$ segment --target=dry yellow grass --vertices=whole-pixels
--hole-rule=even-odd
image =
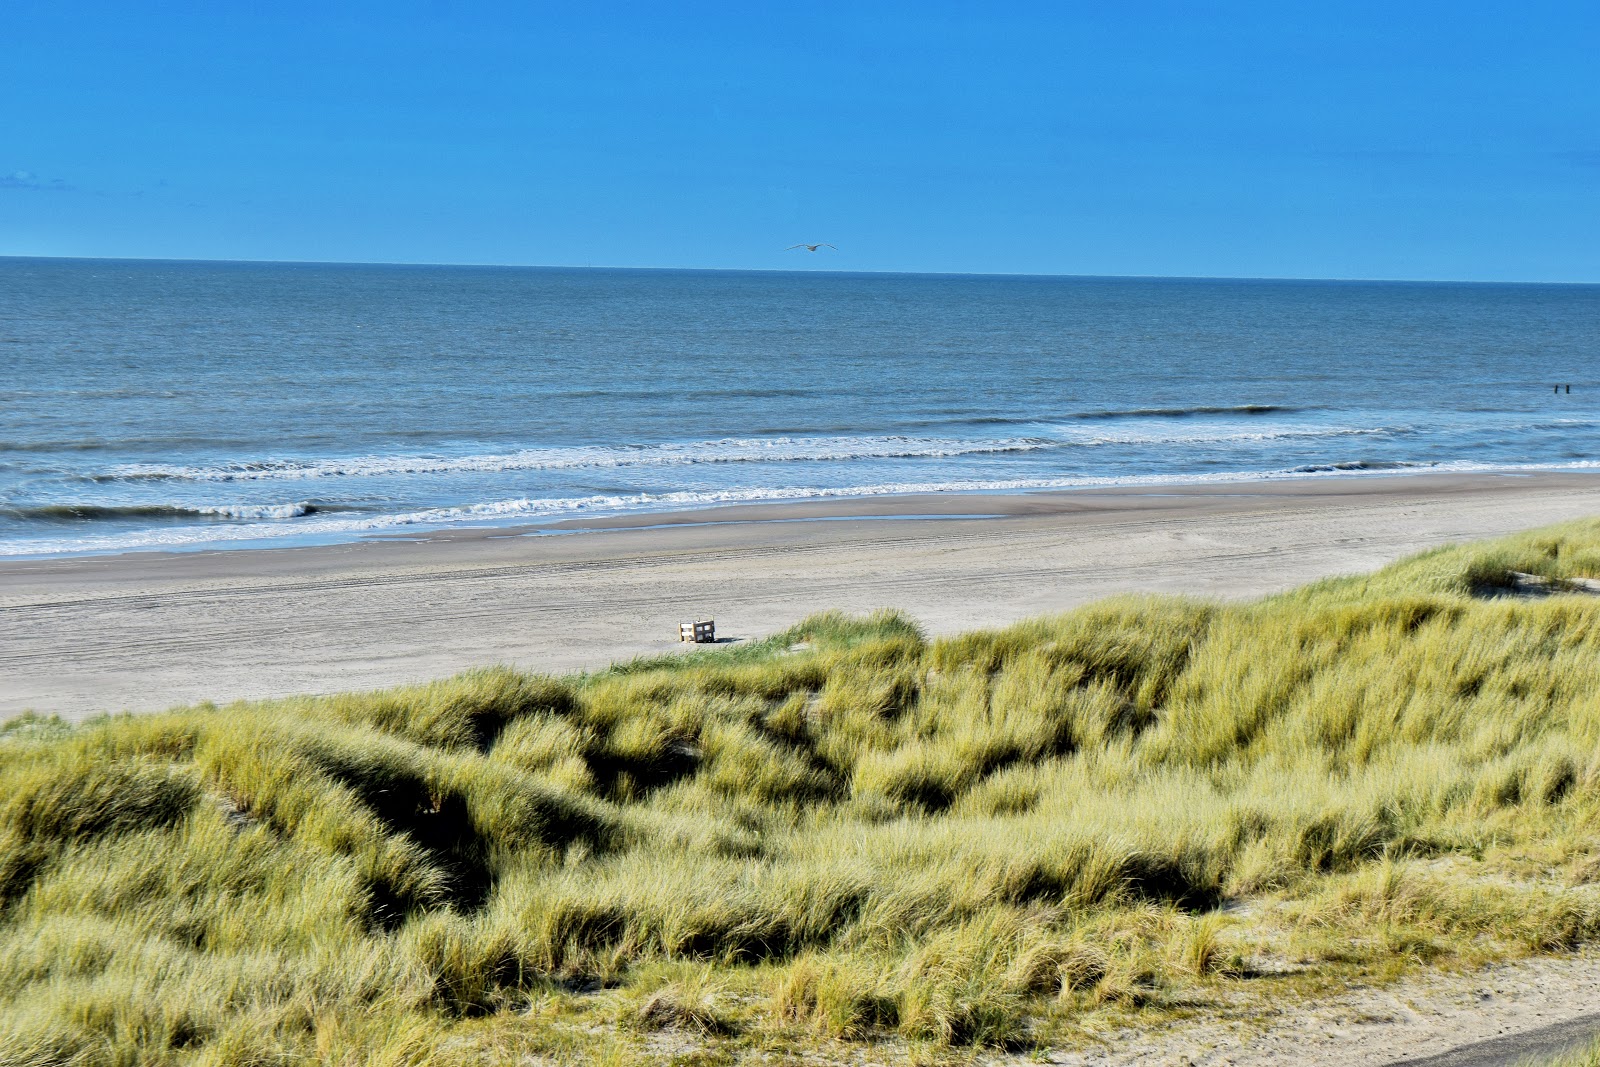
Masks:
[[[69,726],[37,717],[7,724],[0,752],[0,1064],[458,1063],[752,1056],[814,1042],[893,1041],[904,1052],[1047,1044],[1098,1013],[1167,1010],[1196,990],[1249,989],[1267,973],[1332,974],[1572,949],[1600,930],[1600,598],[1563,591],[1566,580],[1600,575],[1600,521],[1419,556],[1381,571],[1238,607],[1131,597],[1002,630],[929,643],[906,618],[819,616],[758,646],[627,664],[590,677],[546,678],[493,669],[410,690],[183,710]],[[1550,596],[1512,597],[1517,573],[1542,576]]]

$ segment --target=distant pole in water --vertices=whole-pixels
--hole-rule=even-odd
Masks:
[[[1570,394],[1571,390],[1570,384],[1566,384],[1565,389],[1565,394]]]

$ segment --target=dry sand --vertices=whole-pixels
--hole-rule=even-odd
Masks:
[[[818,610],[900,607],[937,634],[1012,622],[1128,590],[1233,598],[1261,595],[1323,576],[1369,570],[1415,550],[1600,513],[1600,476],[1554,473],[1533,475],[1424,475],[1002,495],[936,495],[759,505],[493,531],[461,531],[335,546],[0,562],[0,716],[31,709],[75,718],[103,710],[154,710],[177,704],[387,686],[499,662],[547,672],[599,667],[619,659],[674,649],[679,618],[714,616],[722,637],[758,638]]]
[[[1254,999],[1232,1011],[1202,1012],[1202,1019],[1157,1030],[1110,1035],[1100,1050],[1051,1054],[1050,1062],[1088,1067],[1132,1067],[1136,1065],[1184,1065],[1188,1067],[1267,1067],[1292,1063],[1301,1067],[1347,1067],[1412,1064],[1436,1067],[1519,1063],[1531,1056],[1547,1055],[1585,1041],[1600,1028],[1600,957],[1586,955],[1518,961],[1463,974],[1423,973],[1386,988],[1357,988],[1313,1002],[1286,1002],[1265,1009]]]

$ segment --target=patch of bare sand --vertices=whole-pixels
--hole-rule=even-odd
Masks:
[[[1145,1031],[1125,1031],[1108,1038],[1105,1047],[1087,1052],[1061,1052],[1050,1055],[1050,1062],[1088,1067],[1128,1067],[1132,1065],[1186,1065],[1190,1067],[1259,1067],[1292,1063],[1301,1067],[1353,1067],[1425,1059],[1464,1046],[1538,1031],[1600,1012],[1600,954],[1499,963],[1475,972],[1422,974],[1383,988],[1355,987],[1325,999],[1283,1002],[1274,1005],[1246,1004],[1216,1012],[1215,1016]],[[1495,1050],[1492,1062],[1515,1063],[1521,1055],[1514,1040]]]

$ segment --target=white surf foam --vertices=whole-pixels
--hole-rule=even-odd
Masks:
[[[1203,445],[1264,442],[1301,439],[1384,438],[1407,435],[1417,432],[1408,427],[1319,427],[1293,426],[1244,431],[1224,427],[1204,428],[1176,427],[1170,430],[1154,430],[1140,427],[1118,430],[1069,425],[1051,427],[1063,440],[1080,446],[1139,445]]]
[[[890,435],[886,436],[738,438],[638,446],[585,446],[562,448],[531,448],[502,453],[463,455],[378,455],[316,459],[275,458],[216,465],[191,465],[156,463],[123,464],[109,469],[99,480],[160,480],[237,482],[464,473],[478,473],[731,463],[769,463],[898,458],[945,458],[970,455],[1033,451],[1052,447],[1053,442],[1036,439],[971,440]]]
[[[184,519],[204,516],[245,520],[275,519],[280,520],[297,518],[321,511],[325,508],[308,501],[290,503],[205,505],[171,504],[128,504],[62,503],[28,506],[0,507],[0,515],[29,520],[132,521],[142,519]]]
[[[516,525],[583,515],[602,516],[630,512],[671,511],[730,504],[921,494],[1022,491],[1265,481],[1312,478],[1338,478],[1435,472],[1513,473],[1600,468],[1600,461],[1512,465],[1453,461],[1401,469],[1359,470],[1346,463],[1314,468],[1109,477],[1092,476],[892,483],[841,487],[778,487],[606,495],[553,499],[521,498],[384,515],[342,516],[314,513],[292,522],[260,522],[221,526],[178,527],[69,539],[0,541],[0,557],[15,557],[223,547],[241,542],[269,542],[286,538],[341,540],[408,529],[423,531],[489,525]]]
[[[307,501],[297,503],[250,505],[218,505],[200,506],[193,509],[197,513],[203,515],[245,520],[256,519],[284,519],[297,518],[314,513],[317,509]]]

